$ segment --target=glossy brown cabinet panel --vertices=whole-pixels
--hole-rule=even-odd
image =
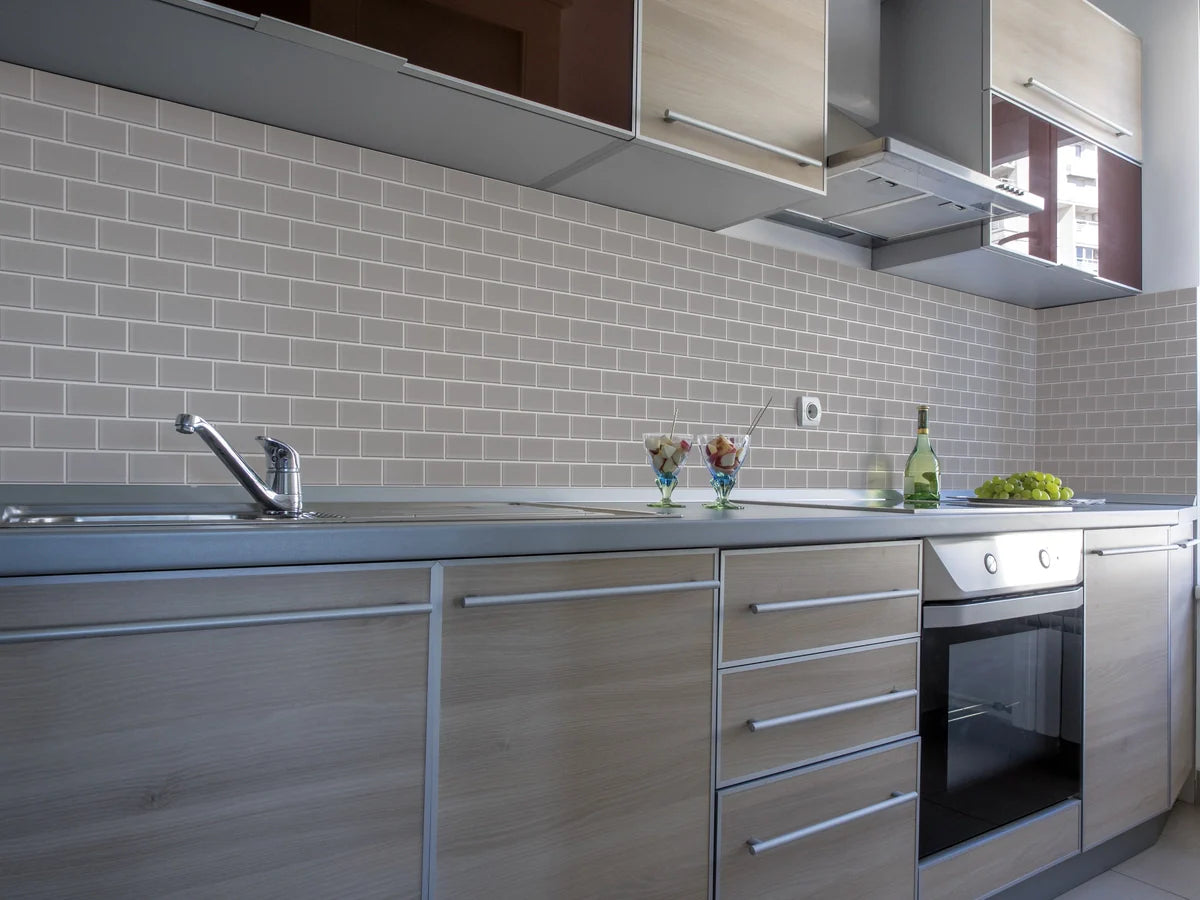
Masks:
[[[994,177],[1005,179],[1045,200],[1044,212],[993,221],[991,228],[991,245],[1061,265],[1138,289],[1142,282],[1141,213],[1141,166],[998,96],[992,96],[991,171]]]
[[[632,128],[634,27],[634,0],[222,0],[222,5],[254,15],[267,15],[401,56],[417,66],[625,129]]]

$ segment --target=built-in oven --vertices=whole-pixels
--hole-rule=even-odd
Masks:
[[[1080,795],[1083,653],[1082,532],[1061,531],[926,540],[922,608],[920,706],[921,755],[919,856],[928,857]]]

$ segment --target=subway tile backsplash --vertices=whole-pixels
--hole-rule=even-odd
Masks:
[[[968,488],[983,475],[1069,457],[1077,441],[1087,448],[1079,478],[1148,490],[1195,490],[1195,293],[1145,298],[1156,324],[1149,343],[1101,377],[1080,371],[1071,342],[1100,328],[1137,329],[1125,311],[1120,322],[1082,307],[1042,313],[352,146],[0,63],[0,482],[226,483],[228,475],[197,440],[173,432],[173,417],[184,410],[208,417],[253,459],[254,435],[266,431],[299,447],[307,484],[622,486],[650,484],[638,436],[679,416],[680,429],[738,428],[773,396],[740,481],[751,487],[897,487],[919,402],[932,404],[935,441],[950,488]],[[1096,424],[1094,395],[1073,386],[1096,376],[1149,399],[1141,435],[1170,446],[1161,458],[1109,460],[1117,424]],[[827,410],[820,430],[797,429],[793,407],[801,393],[819,394]],[[1177,315],[1191,316],[1191,343],[1167,334]],[[698,460],[685,470],[689,486],[708,480]],[[1164,370],[1142,373],[1149,358]]]
[[[1039,467],[1053,471],[1080,490],[1098,493],[1196,493],[1197,442],[1197,291],[1191,289],[1124,298],[1042,311],[1038,321],[1036,455]]]

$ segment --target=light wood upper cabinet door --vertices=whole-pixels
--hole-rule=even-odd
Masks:
[[[1136,160],[1141,158],[1141,39],[1085,0],[991,0],[991,86],[1079,133]],[[1037,88],[1024,85],[1030,77],[1072,100],[1078,107]],[[1102,119],[1132,133],[1120,135]]]
[[[1193,587],[1195,582],[1194,567],[1194,549],[1181,549],[1170,554],[1170,586],[1171,760],[1171,779],[1170,800],[1175,801],[1196,771],[1195,761],[1196,661],[1195,653],[1196,623]],[[1193,536],[1194,525],[1172,528],[1171,541],[1185,542]]]
[[[331,592],[322,605],[291,599],[290,610],[411,604],[414,613],[361,618],[0,644],[0,896],[7,898],[313,898],[417,898],[421,896],[428,636],[429,569],[375,567],[365,583],[348,567],[313,567],[309,574],[189,574],[122,578],[10,579],[0,586],[0,608],[46,605],[44,628],[60,627],[72,607],[93,608],[92,590],[123,599],[136,614],[107,620],[174,619],[196,608],[241,605],[240,615],[259,602],[268,615],[287,615],[288,590],[304,580]],[[201,591],[194,598],[179,587]]]
[[[1090,531],[1085,533],[1084,697],[1083,786],[1083,847],[1084,851],[1169,808],[1168,566],[1171,550],[1098,557],[1093,551],[1100,549],[1167,546],[1167,528],[1140,528]]]
[[[782,155],[680,122],[666,122],[662,116],[667,109],[823,162],[825,157],[826,75],[826,0],[643,0],[639,134],[819,191],[824,189],[824,169],[802,165]]]
[[[641,900],[677,900],[707,897],[710,878],[711,732],[715,598],[713,587],[659,592],[652,586],[714,579],[713,552],[504,561],[446,566],[435,897],[526,900],[635,897]],[[463,607],[464,596],[525,595],[519,602]],[[540,592],[595,589],[593,596],[539,599]],[[645,592],[626,596],[604,595],[606,588],[645,585]]]

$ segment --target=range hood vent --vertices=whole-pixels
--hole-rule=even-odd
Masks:
[[[900,141],[886,136],[827,157],[827,195],[810,197],[774,218],[785,223],[829,233],[831,227],[880,241],[888,241],[1012,215],[1026,215],[1042,211],[1044,200],[1015,186]]]

